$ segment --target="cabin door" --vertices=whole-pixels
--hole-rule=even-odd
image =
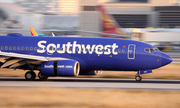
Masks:
[[[136,45],[134,44],[129,44],[128,47],[128,55],[127,53],[128,59],[135,59],[135,53]]]

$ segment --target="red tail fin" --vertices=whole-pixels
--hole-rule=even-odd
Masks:
[[[102,7],[104,6],[99,5],[98,8],[99,12],[100,10],[100,15],[103,27],[103,32],[108,33],[116,34],[123,35],[129,35],[129,34],[125,32],[121,29],[119,28],[117,24],[110,15],[106,13],[106,10]]]

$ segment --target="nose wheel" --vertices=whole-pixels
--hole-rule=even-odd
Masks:
[[[135,75],[135,80],[137,81],[141,81],[142,79],[143,78],[139,75]]]

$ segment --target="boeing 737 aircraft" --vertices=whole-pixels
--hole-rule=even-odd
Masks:
[[[141,81],[141,77],[140,74],[151,73],[153,69],[159,68],[172,62],[172,58],[164,53],[159,51],[157,48],[149,44],[137,41],[132,40],[109,38],[105,38],[97,37],[99,38],[91,37],[56,37],[40,36],[42,37],[36,36],[25,36],[20,33],[11,33],[4,36],[0,36],[0,60],[1,68],[21,69],[28,70],[25,75],[26,80],[33,80],[37,77],[33,70],[39,70],[38,76],[41,80],[45,80],[50,76],[67,76],[90,75],[97,75],[99,70],[124,71],[137,71],[136,78],[135,76],[136,81]]]

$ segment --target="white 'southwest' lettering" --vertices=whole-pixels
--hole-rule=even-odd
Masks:
[[[50,43],[49,45],[48,43],[47,49],[48,53],[52,53],[50,54],[54,53],[56,49],[56,45],[52,43]]]
[[[102,49],[103,49],[103,45],[97,45],[96,48],[96,53],[99,54],[103,54]]]
[[[73,66],[69,65],[58,65],[58,68],[73,68]]]
[[[57,44],[57,49],[60,49],[56,51],[59,53],[65,53],[65,44],[62,45],[62,48],[60,48],[60,44]]]
[[[119,47],[115,44],[117,43],[113,43],[112,48],[112,53],[115,55],[119,54],[117,53],[118,52],[114,50],[117,50],[115,49]]]
[[[82,54],[87,54],[87,51],[90,55],[91,54],[95,51],[95,53],[99,55],[102,54],[108,55],[112,53],[112,54],[116,55],[118,54],[116,50],[117,50],[118,46],[118,45],[115,44],[117,43],[113,43],[113,45],[106,45],[104,46],[100,44],[97,45],[93,44],[94,45],[86,44],[88,45],[81,44],[77,44],[77,41],[73,41],[73,43],[69,42],[66,43],[68,44],[57,44],[57,45],[53,43],[51,43],[47,45],[46,46],[47,41],[39,41],[37,45],[38,45],[39,48],[43,48],[41,50],[39,49],[36,51],[39,53],[44,53],[46,50],[43,50],[46,48],[47,50],[47,53],[53,54],[55,52],[62,54],[66,52],[69,54],[75,54],[77,52],[79,54],[84,53]],[[112,52],[109,50],[112,49]]]
[[[38,44],[39,49],[36,51],[39,53],[44,53],[45,51],[46,50],[41,50],[44,49],[45,48],[44,44],[43,46],[42,43],[46,44],[47,41],[39,41]],[[39,48],[43,48],[41,49]]]
[[[54,66],[52,65],[44,65],[44,68],[54,68]]]
[[[72,46],[71,42],[67,42],[66,46],[67,48],[67,53],[71,54],[72,52],[71,48]]]

